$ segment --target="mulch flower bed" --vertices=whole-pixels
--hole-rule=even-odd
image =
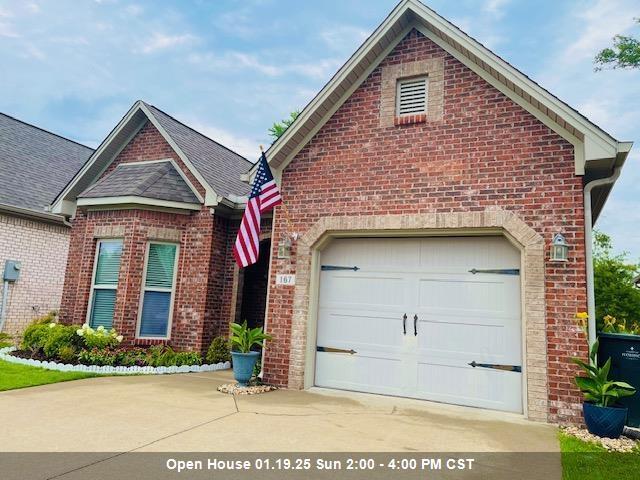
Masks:
[[[223,393],[235,395],[252,395],[264,393],[277,390],[277,387],[270,385],[255,385],[241,386],[235,382],[230,384],[224,384],[219,386],[217,390]]]
[[[627,437],[623,435],[617,439],[599,437],[588,432],[586,429],[573,426],[569,426],[562,429],[564,433],[571,435],[583,441],[597,443],[609,451],[614,452],[620,452],[624,453],[633,451],[639,447],[640,447],[640,443],[636,440]]]

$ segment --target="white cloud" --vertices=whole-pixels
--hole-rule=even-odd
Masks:
[[[39,5],[37,3],[31,2],[33,3],[29,3],[26,5],[26,9],[31,13],[40,13],[41,10]]]
[[[15,38],[21,37],[20,36],[12,25],[5,22],[0,22],[0,37]]]
[[[505,8],[509,4],[511,0],[487,0],[482,8],[483,11],[497,18],[503,17]]]
[[[327,80],[331,74],[335,72],[342,63],[339,59],[332,58],[308,62],[293,62],[271,63],[260,61],[257,56],[241,52],[229,51],[220,54],[210,52],[204,53],[192,53],[187,58],[188,62],[210,71],[224,70],[230,72],[248,69],[270,77],[281,77],[285,75],[298,75],[318,80]],[[265,56],[273,56],[265,54]]]
[[[143,11],[143,8],[139,5],[135,4],[131,4],[131,5],[126,6],[124,10],[129,15],[136,16],[140,15]]]
[[[563,55],[565,61],[578,61],[594,57],[597,52],[611,43],[611,39],[615,34],[623,33],[634,25],[634,15],[638,10],[637,5],[634,0],[595,0],[586,9],[580,9],[576,16],[579,23],[580,36],[566,48]]]
[[[197,131],[236,152],[252,161],[256,159],[259,154],[259,147],[260,141],[255,139],[251,139],[247,137],[241,136],[222,128],[205,123],[200,120],[187,117],[186,124]],[[180,114],[177,118],[184,118]]]
[[[195,40],[194,36],[189,34],[173,35],[169,35],[155,32],[150,39],[137,51],[147,54],[153,53],[157,51],[191,43]]]
[[[337,25],[320,32],[320,36],[327,46],[333,50],[342,51],[352,51],[356,48],[369,36],[370,32],[356,26],[346,25]]]

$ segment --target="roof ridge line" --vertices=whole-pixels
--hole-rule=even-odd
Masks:
[[[63,136],[54,132],[47,130],[41,127],[28,122],[17,118],[11,115],[7,114],[1,111],[0,114],[4,116],[22,124],[36,129],[48,134],[59,138],[90,150],[95,151],[93,148],[83,144],[79,142]]]
[[[154,105],[145,102],[141,100],[142,103],[157,110],[171,119],[176,122],[195,133],[201,136],[223,148],[236,155],[250,164],[253,165],[255,164],[242,155],[223,144],[215,140],[192,127],[181,121],[164,111]]]

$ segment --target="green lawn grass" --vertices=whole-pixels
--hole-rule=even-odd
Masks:
[[[640,478],[640,451],[625,453],[609,452],[599,445],[593,443],[585,442],[574,437],[560,432],[559,438],[562,454],[563,480],[580,480],[584,479],[593,480],[635,480]]]
[[[80,379],[97,376],[95,374],[80,372],[64,372],[16,364],[0,360],[0,391],[3,391],[28,387]]]

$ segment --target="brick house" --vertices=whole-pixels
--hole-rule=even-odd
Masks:
[[[0,330],[11,334],[20,333],[33,318],[59,308],[63,285],[69,240],[70,226],[61,216],[51,214],[47,209],[58,193],[71,179],[92,153],[92,149],[4,114],[0,114],[0,276],[3,276],[6,261],[20,262],[19,280],[6,284],[6,307],[0,306]],[[0,277],[0,298],[5,294],[4,283]]]
[[[141,101],[132,108],[52,206],[55,212],[73,217],[71,248],[61,311],[67,321],[113,324],[132,343],[169,342],[181,348],[204,349],[214,335],[228,333],[228,322],[250,314],[274,336],[263,358],[264,380],[294,389],[318,386],[417,398],[515,412],[538,421],[569,422],[580,419],[580,396],[571,382],[575,371],[568,357],[587,353],[585,338],[572,322],[576,311],[594,312],[591,262],[591,231],[632,145],[618,141],[417,0],[403,0],[317,95],[266,153],[286,204],[264,223],[261,271],[237,271],[230,253],[244,202],[253,170],[247,161]],[[260,299],[260,311],[252,313],[247,297]]]

